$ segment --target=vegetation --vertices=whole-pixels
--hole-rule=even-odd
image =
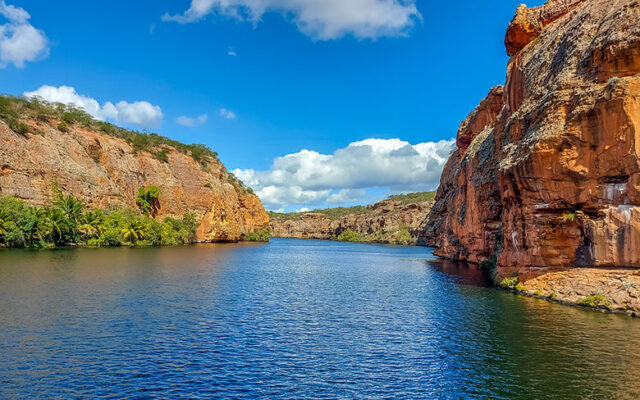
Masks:
[[[136,199],[136,203],[142,212],[147,215],[151,215],[155,216],[159,208],[159,203],[158,199],[160,195],[161,191],[159,187],[155,186],[151,186],[147,187],[140,187],[138,195]]]
[[[581,220],[585,215],[583,211],[577,210],[579,211],[574,211],[563,215],[563,221],[566,222],[573,222],[576,220]]]
[[[268,213],[270,218],[282,220],[300,219],[305,213],[315,213],[322,214],[330,219],[335,220],[351,214],[366,214],[372,212],[371,208],[364,206],[355,206],[351,207],[341,207],[313,210],[306,212],[279,213],[270,211]]]
[[[255,194],[252,188],[245,186],[244,182],[238,178],[232,173],[228,171],[228,176],[227,178],[228,182],[234,186],[235,190],[239,193],[248,193],[253,195]]]
[[[75,125],[122,139],[131,144],[135,152],[146,151],[150,153],[157,159],[164,162],[168,161],[167,153],[172,149],[184,154],[189,155],[204,168],[212,161],[218,161],[218,154],[202,144],[185,144],[154,133],[140,132],[124,129],[103,121],[98,121],[84,111],[71,106],[58,103],[51,103],[38,98],[27,98],[2,95],[0,99],[0,120],[5,122],[14,132],[25,136],[31,129],[21,120],[34,120],[40,123],[51,124],[62,132],[68,132],[71,126]]]
[[[436,193],[434,190],[429,192],[421,192],[405,194],[393,195],[388,197],[387,200],[398,201],[402,202],[403,204],[416,203],[431,201],[435,200]]]
[[[584,298],[579,304],[586,307],[595,308],[603,308],[610,309],[612,305],[610,301],[606,299],[603,295],[594,295]]]
[[[517,285],[519,284],[517,275],[512,277],[507,277],[502,280],[499,285],[503,288],[512,290],[516,289]]]
[[[245,239],[248,241],[257,242],[269,242],[270,239],[272,234],[272,231],[270,227],[266,227],[264,228],[258,232],[252,232],[247,234]]]
[[[57,189],[53,207],[39,207],[25,205],[23,201],[12,197],[0,197],[0,247],[23,248],[42,248],[71,245],[106,246],[154,246],[177,245],[194,241],[197,222],[195,214],[186,214],[183,219],[165,218],[162,222],[128,209],[98,210],[88,210],[81,201],[70,195],[65,195]]]
[[[366,240],[362,237],[362,236],[355,232],[350,229],[347,229],[341,233],[333,238],[331,239],[333,240],[345,242],[362,242]]]
[[[303,215],[309,213],[316,213],[321,214],[332,220],[336,220],[348,215],[357,214],[367,214],[373,211],[371,206],[360,206],[344,207],[340,207],[321,209],[316,209],[305,212],[299,212],[281,213],[269,211],[268,214],[271,219],[282,220],[294,220],[302,218]],[[419,193],[413,193],[389,196],[386,200],[399,201],[404,204],[424,202],[434,200],[436,192],[421,192]]]

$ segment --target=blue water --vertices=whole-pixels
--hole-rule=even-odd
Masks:
[[[474,266],[435,262],[427,248],[276,239],[266,245],[207,245],[171,248],[129,249],[66,249],[50,251],[0,251],[0,399],[138,398],[339,399],[473,399],[477,398],[516,399],[631,399],[640,397],[640,321],[624,316],[599,313],[517,296],[486,287],[486,276]]]

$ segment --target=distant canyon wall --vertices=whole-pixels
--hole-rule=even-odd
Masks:
[[[355,233],[358,239],[366,242],[396,244],[415,244],[420,228],[430,209],[433,202],[429,201],[406,203],[399,201],[387,200],[365,207],[358,207],[358,211],[354,211],[342,216],[332,216],[325,213],[318,212],[278,215],[271,217],[271,225],[274,237],[309,239],[322,239],[326,240],[338,237],[344,232],[349,230]]]

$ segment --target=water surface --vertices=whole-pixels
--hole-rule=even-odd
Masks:
[[[599,313],[521,297],[485,287],[486,277],[474,266],[435,262],[426,248],[275,239],[268,245],[207,245],[171,248],[129,249],[65,249],[50,251],[9,250],[0,252],[0,399],[69,398],[205,398],[450,399],[482,398],[511,399],[631,399],[640,397],[640,321],[624,316]]]

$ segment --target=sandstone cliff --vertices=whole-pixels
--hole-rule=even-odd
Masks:
[[[458,133],[457,147],[445,167],[436,201],[421,234],[428,243],[438,248],[435,254],[460,260],[496,263],[499,278],[517,273],[523,288],[532,292],[543,291],[541,275],[565,270],[562,281],[575,282],[580,280],[566,278],[597,273],[604,267],[631,267],[630,278],[635,282],[640,264],[640,3],[636,0],[550,0],[541,7],[531,9],[520,5],[506,32],[505,43],[509,57],[505,86],[493,88],[488,96],[462,124]],[[615,286],[629,295],[614,303],[612,307],[640,309],[633,283]],[[575,297],[575,287],[559,284],[556,289],[544,288],[556,296]]]
[[[271,224],[274,237],[310,239],[333,239],[350,230],[354,234],[344,240],[354,240],[375,243],[398,244],[407,245],[416,243],[419,229],[432,205],[432,193],[423,193],[419,194],[402,195],[365,207],[361,206],[344,209],[338,209],[318,210],[314,212],[282,214],[272,213]]]
[[[161,137],[139,134],[87,119],[85,115],[72,110],[64,115],[69,121],[60,120],[61,113],[50,106],[4,97],[0,123],[0,195],[12,195],[34,205],[49,205],[52,201],[52,184],[56,183],[66,192],[75,195],[89,207],[103,208],[122,206],[135,209],[138,190],[141,186],[158,186],[161,190],[156,217],[181,216],[189,212],[195,212],[201,219],[196,238],[200,241],[241,241],[246,234],[267,226],[269,219],[259,199],[233,178],[212,152],[191,154],[204,148],[184,146]],[[147,145],[141,150],[138,141],[155,143],[151,139],[158,143]],[[74,115],[80,115],[79,122],[74,122]]]

